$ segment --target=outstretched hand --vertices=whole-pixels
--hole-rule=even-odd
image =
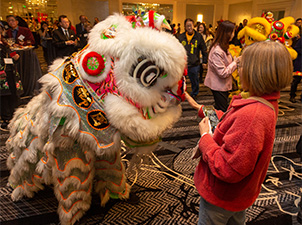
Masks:
[[[199,105],[186,91],[185,93],[185,97],[190,105],[195,109],[199,110],[202,106],[203,105]]]

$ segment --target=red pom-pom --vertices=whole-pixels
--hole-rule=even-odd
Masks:
[[[284,37],[280,37],[279,36],[278,41],[283,44],[285,42],[285,38]]]
[[[105,68],[105,63],[104,56],[101,55],[96,52],[89,52],[89,53],[85,55],[84,60],[83,58],[82,66],[84,70],[88,75],[95,76],[101,75],[101,74]]]

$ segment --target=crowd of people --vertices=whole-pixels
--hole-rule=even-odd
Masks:
[[[13,38],[14,40],[13,47],[27,46],[31,45],[37,48],[40,44],[43,48],[45,60],[48,64],[52,64],[47,57],[46,50],[47,52],[47,41],[50,39],[57,53],[57,57],[67,56],[68,55],[83,48],[87,43],[88,33],[96,23],[100,22],[96,16],[92,25],[84,14],[79,17],[79,23],[74,27],[71,23],[67,16],[62,15],[56,20],[52,23],[46,19],[46,20],[40,22],[36,19],[32,19],[22,18],[18,16],[10,15],[6,17],[6,21],[1,21],[4,27],[3,34],[2,33],[4,42],[6,39]],[[64,40],[66,42],[61,42]]]
[[[93,27],[92,23],[90,23],[85,15],[81,15],[79,18],[79,23],[74,27],[72,26],[70,21],[67,16],[61,15],[55,23],[51,23],[46,20],[39,23],[37,19],[27,19],[12,15],[8,15],[5,21],[0,21],[0,52],[1,50],[0,65],[1,76],[0,85],[1,107],[1,117],[2,121],[1,125],[1,129],[6,131],[9,122],[12,118],[14,111],[20,102],[20,95],[22,94],[23,88],[19,73],[16,69],[15,63],[18,63],[19,58],[19,54],[11,49],[21,49],[30,46],[36,48],[41,44],[43,51],[43,55],[48,65],[50,65],[55,58],[68,56],[77,51],[81,50],[87,43],[88,33]],[[48,52],[53,51],[55,55],[50,60]],[[7,58],[11,58],[13,60],[9,64],[4,60]],[[94,20],[94,25],[100,22],[96,16]]]

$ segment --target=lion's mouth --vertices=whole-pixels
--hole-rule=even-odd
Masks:
[[[151,119],[162,113],[166,112],[169,107],[172,107],[177,105],[181,102],[180,101],[179,97],[178,97],[171,92],[167,91],[169,92],[162,93],[161,98],[156,104],[149,107],[141,107],[140,104],[134,102],[133,100],[121,95],[120,96],[124,98],[127,102],[136,107],[138,110],[142,115],[144,119]]]
[[[159,114],[166,112],[169,107],[175,106],[179,104],[180,102],[178,98],[174,95],[172,93],[166,92],[167,93],[163,93],[160,100],[154,105],[150,107],[146,107],[142,108],[142,112],[143,116],[145,119],[149,119],[153,118]]]

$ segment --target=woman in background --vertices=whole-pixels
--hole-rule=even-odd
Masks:
[[[213,43],[210,48],[208,60],[208,68],[204,84],[211,89],[215,102],[215,108],[219,110],[226,111],[228,107],[228,98],[229,92],[232,88],[232,74],[236,69],[240,59],[240,57],[234,59],[228,50],[229,46],[229,42],[233,39],[235,30],[235,26],[232,22],[228,21],[224,21],[219,24]]]
[[[204,40],[207,50],[208,54],[211,45],[213,41],[213,37],[210,33],[205,24],[206,23],[199,23],[197,27],[197,31],[201,34]],[[205,68],[206,70],[207,65],[202,65],[202,54],[201,56],[200,73],[200,83],[202,83],[203,78],[203,74]]]
[[[41,24],[41,30],[40,28],[39,33],[41,40],[41,45],[43,49],[43,52],[44,58],[48,65],[50,64],[50,62],[48,58],[47,49],[47,39],[48,41],[51,37],[51,32],[49,31],[47,22],[43,21]]]

